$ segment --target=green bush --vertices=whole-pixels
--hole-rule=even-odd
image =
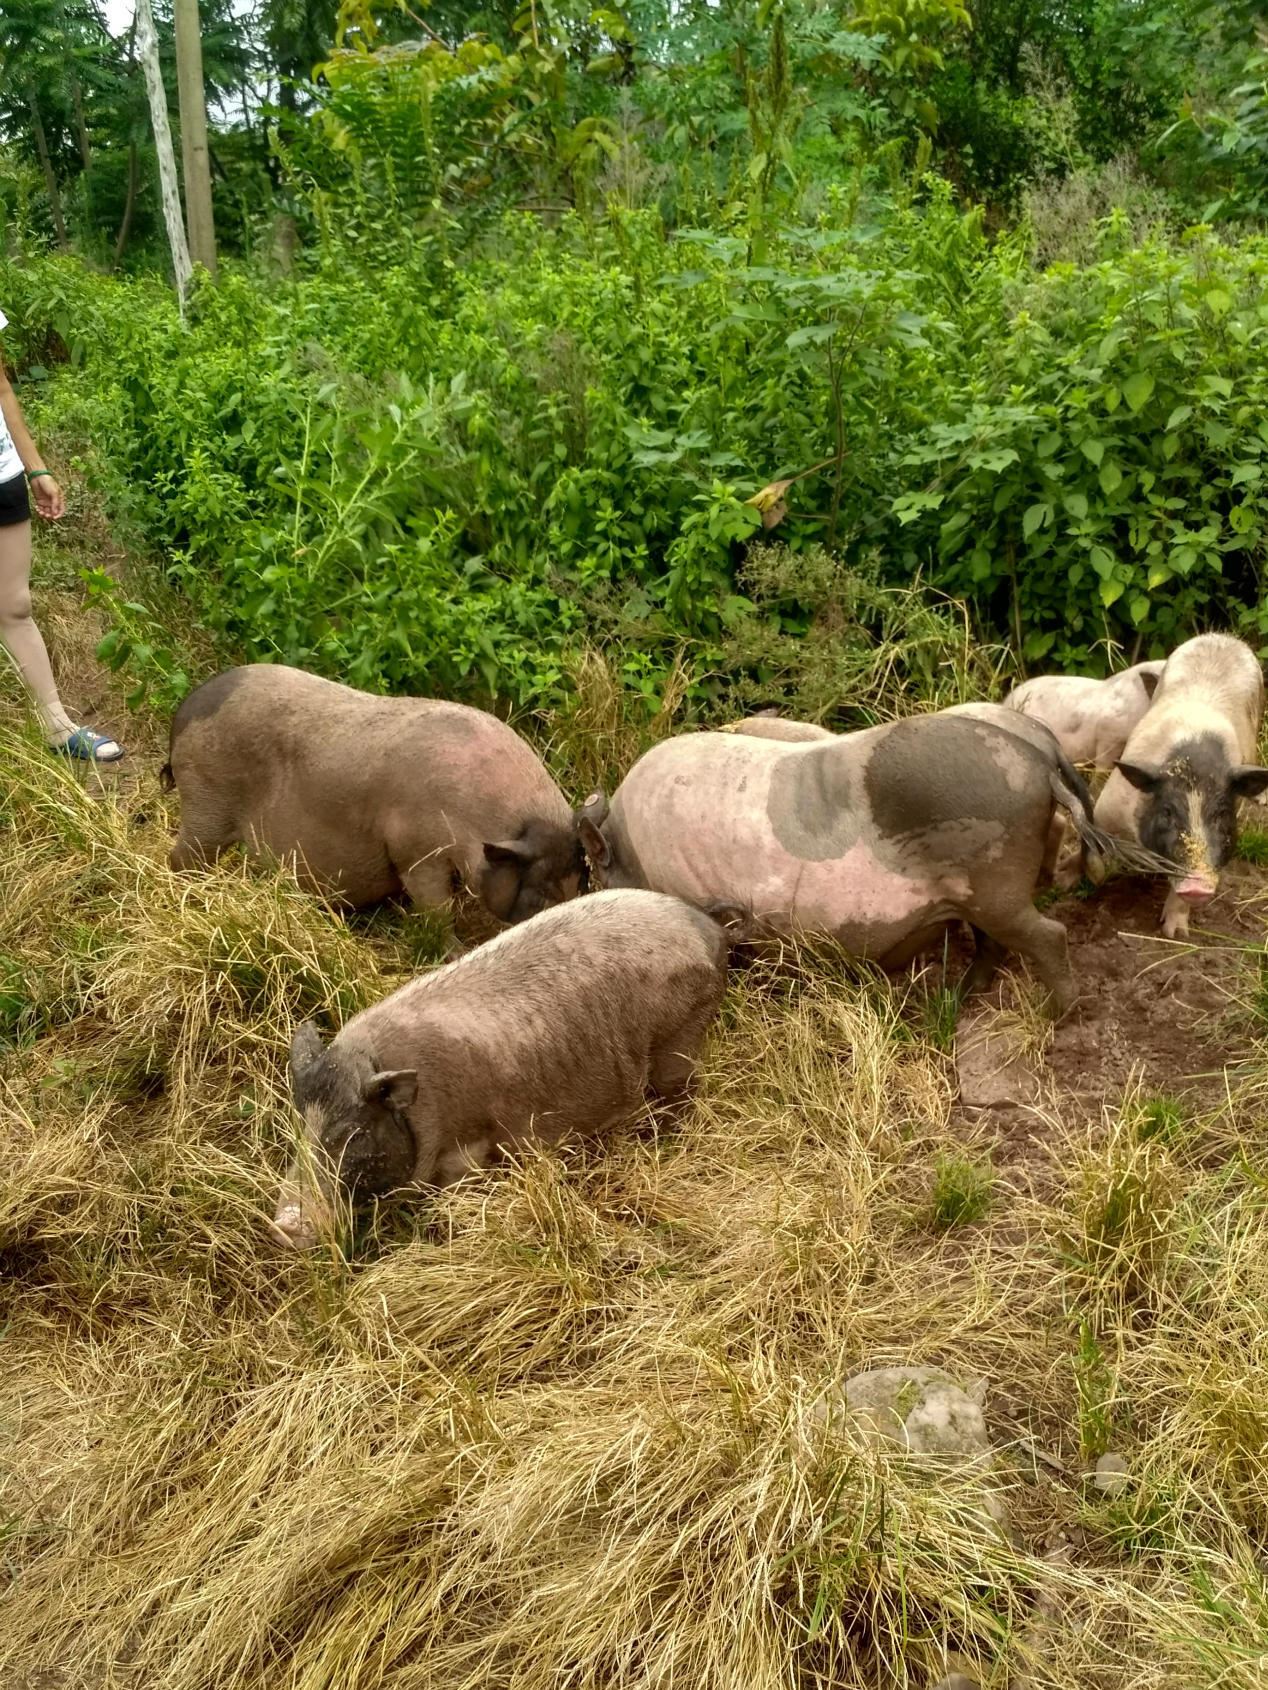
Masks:
[[[651,697],[686,647],[701,690],[758,693],[781,658],[771,639],[814,623],[816,565],[759,612],[742,566],[747,543],[769,523],[792,558],[821,547],[853,578],[899,588],[918,582],[971,604],[976,642],[1011,639],[1027,662],[1104,668],[1112,646],[1153,655],[1202,625],[1233,625],[1259,646],[1268,640],[1268,609],[1262,608],[1268,241],[1221,242],[1207,232],[1127,251],[1111,218],[1096,265],[1030,271],[1023,238],[993,241],[934,184],[924,201],[873,229],[849,218],[779,234],[762,266],[748,263],[745,237],[698,232],[668,243],[655,213],[568,220],[554,233],[519,215],[503,220],[483,255],[454,266],[428,246],[373,273],[332,243],[312,270],[287,281],[228,266],[219,287],[201,290],[185,324],[158,282],[99,278],[62,259],[0,266],[0,294],[19,329],[19,374],[54,435],[91,430],[108,491],[167,557],[170,577],[229,650],[293,661],[365,686],[557,702],[572,649],[619,632]],[[840,705],[816,685],[816,711]]]

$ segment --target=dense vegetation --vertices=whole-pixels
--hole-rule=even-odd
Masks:
[[[139,164],[128,236],[103,274],[123,155],[137,152],[136,64],[87,9],[33,0],[7,16],[9,262],[0,272],[18,366],[56,439],[92,442],[91,474],[228,650],[284,656],[371,687],[458,690],[524,704],[554,704],[581,639],[616,642],[627,683],[656,702],[685,652],[697,696],[849,706],[800,678],[795,638],[877,586],[921,582],[971,604],[979,638],[1012,643],[1016,660],[1106,668],[1116,651],[1149,654],[1211,620],[1263,641],[1266,255],[1256,224],[1268,155],[1268,107],[1254,9],[1181,3],[962,6],[930,0],[842,9],[798,2],[581,12],[535,7],[454,18],[364,7],[303,14],[315,78],[270,47],[286,30],[266,4],[254,33],[215,12],[206,21],[222,247],[233,256],[181,320],[163,278],[149,173]],[[136,609],[123,609],[111,650],[171,696],[185,683],[180,653],[162,652]],[[771,567],[768,542],[832,565]]]

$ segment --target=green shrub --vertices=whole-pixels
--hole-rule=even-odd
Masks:
[[[762,266],[748,264],[744,237],[699,232],[666,246],[657,216],[616,212],[604,222],[569,219],[553,234],[523,216],[504,219],[486,254],[455,268],[428,247],[373,274],[331,242],[310,274],[270,281],[228,266],[218,289],[202,289],[184,325],[161,286],[91,276],[65,260],[0,267],[28,397],[59,438],[90,430],[105,491],[168,558],[168,574],[221,643],[250,657],[277,656],[365,686],[559,704],[575,649],[618,632],[653,696],[687,650],[697,692],[759,694],[786,666],[788,642],[813,625],[828,636],[800,664],[873,638],[858,610],[827,626],[816,608],[824,555],[849,578],[885,588],[930,587],[971,605],[966,650],[1007,638],[1027,663],[1104,669],[1112,648],[1156,655],[1199,626],[1232,625],[1259,647],[1268,642],[1260,578],[1266,531],[1268,241],[1223,244],[1208,233],[1120,252],[1112,219],[1095,266],[1030,272],[1023,238],[987,242],[976,214],[962,216],[936,186],[924,206],[895,214],[883,230],[853,225],[782,231]],[[745,545],[771,524],[795,567],[773,599]],[[835,706],[829,665],[810,689],[816,709]],[[133,627],[123,629],[113,654],[151,646]],[[942,668],[932,686],[954,696],[958,682]]]

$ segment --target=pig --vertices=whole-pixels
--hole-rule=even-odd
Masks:
[[[749,910],[754,932],[826,934],[852,953],[894,968],[939,940],[950,921],[961,917],[972,926],[978,952],[964,984],[966,992],[988,984],[1006,948],[1031,959],[1058,1014],[1072,1006],[1075,994],[1063,925],[1035,910],[1033,896],[1057,805],[1070,812],[1085,843],[1099,848],[1086,787],[1037,723],[1031,738],[961,712],[909,718],[822,741],[789,744],[758,737],[702,733],[664,741],[636,762],[610,802],[598,791],[581,808],[581,832],[597,879],[610,886],[649,886],[707,908],[726,903]]]
[[[464,884],[498,920],[516,923],[579,893],[586,879],[586,863],[571,808],[536,753],[509,726],[487,713],[463,705],[415,697],[377,698],[289,667],[263,664],[228,669],[185,698],[173,720],[164,784],[180,790],[181,826],[169,860],[176,871],[211,861],[234,842],[294,863],[303,883],[355,908],[404,892],[419,906],[439,906]]]
[[[1089,854],[1082,844],[1067,854],[1059,872],[1057,866],[1067,835],[1067,816],[1063,809],[1054,812],[1040,877],[1041,885],[1053,882],[1067,890],[1085,871],[1095,880],[1103,879],[1105,871],[1105,861],[1095,854]],[[1018,713],[998,704],[971,702],[945,708],[937,714],[967,716],[990,722],[1045,749],[1060,750],[1051,729],[1038,719]],[[723,731],[793,742],[831,739],[838,736],[816,724],[764,714],[724,726]],[[1077,777],[1070,775],[1074,790],[1080,784]]]
[[[681,1100],[689,1085],[700,1045],[725,993],[728,942],[720,921],[666,895],[640,890],[609,890],[555,907],[406,985],[350,1020],[325,1048],[311,1022],[295,1031],[290,1058],[290,1086],[307,1141],[287,1174],[272,1227],[278,1240],[301,1249],[311,1246],[328,1223],[337,1190],[355,1202],[406,1186],[442,1186],[488,1161],[496,1150],[529,1139],[550,1143],[572,1132],[596,1132],[635,1111],[648,1091],[665,1100]]]
[[[1248,646],[1232,636],[1205,633],[1179,646],[1167,660],[1149,708],[1133,730],[1096,802],[1095,826],[1130,850],[1140,846],[1168,877],[1169,889],[1162,909],[1162,928],[1168,938],[1183,938],[1188,932],[1191,910],[1208,904],[1218,889],[1220,873],[1237,848],[1237,801],[1258,796],[1268,787],[1268,770],[1256,763],[1265,687],[1259,663]]]
[[[1101,849],[1089,849],[1089,842],[1072,828],[1069,814],[1063,807],[1056,807],[1053,814],[1040,875],[1040,885],[1054,884],[1059,890],[1070,890],[1084,874],[1098,885],[1105,877],[1108,867]],[[1085,784],[1073,766],[1052,729],[1037,717],[1015,711],[1004,704],[973,702],[945,708],[939,715],[964,716],[994,724],[1003,731],[1026,740],[1047,755],[1056,755],[1064,778],[1073,790],[1091,799]]]
[[[1005,707],[1042,722],[1054,732],[1066,757],[1073,763],[1086,765],[1106,774],[1122,754],[1128,738],[1149,707],[1164,666],[1161,660],[1138,664],[1104,680],[1064,675],[1041,676],[1022,683],[1006,696]]]
[[[817,724],[772,715],[762,714],[757,716],[726,724],[721,731],[736,734],[769,739],[791,743],[830,740],[836,737],[831,731]]]

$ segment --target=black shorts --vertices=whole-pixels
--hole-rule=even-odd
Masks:
[[[28,482],[24,473],[0,483],[0,527],[16,525],[30,520],[31,512]]]

